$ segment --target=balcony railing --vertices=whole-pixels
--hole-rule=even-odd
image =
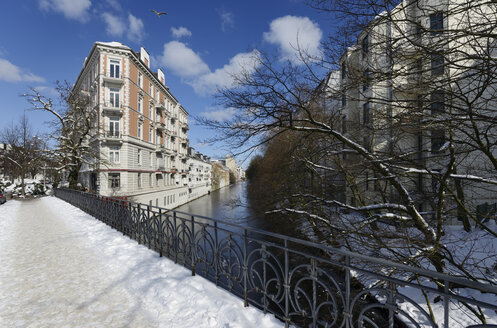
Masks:
[[[272,313],[288,326],[311,327],[454,327],[496,327],[485,322],[497,312],[497,305],[488,298],[474,299],[483,292],[497,294],[497,286],[469,280],[361,254],[249,227],[238,225],[231,222],[191,214],[67,189],[55,189],[55,195],[79,208],[117,230],[191,270],[192,275],[200,275],[243,299],[245,305],[251,304],[264,311]],[[440,300],[428,307],[417,302],[424,302],[424,296]],[[452,317],[463,312],[466,317],[464,325]],[[436,323],[429,313],[433,307],[438,318]]]
[[[109,72],[107,72],[103,77],[104,81],[118,83],[122,84],[124,81],[123,76],[121,73],[115,74],[117,73],[112,74]]]
[[[105,134],[104,133],[106,139],[113,140],[121,140],[122,138],[122,133],[118,131],[106,131]]]
[[[160,110],[165,110],[166,108],[164,104],[159,102],[159,103],[156,104],[155,107]]]
[[[117,102],[105,101],[103,104],[103,110],[115,113],[122,113],[122,104],[121,102]]]

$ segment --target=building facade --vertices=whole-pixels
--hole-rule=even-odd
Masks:
[[[431,211],[430,203],[436,196],[441,172],[446,171],[450,158],[454,159],[454,171],[462,177],[477,176],[483,179],[495,179],[491,169],[493,159],[497,154],[494,146],[471,146],[478,130],[489,129],[484,120],[464,126],[464,118],[458,126],[453,119],[473,115],[490,115],[497,107],[490,94],[494,88],[485,89],[480,85],[492,79],[480,71],[475,73],[486,53],[494,53],[495,41],[479,31],[493,27],[485,26],[485,15],[495,15],[495,10],[479,1],[459,0],[455,1],[405,0],[388,12],[384,12],[374,18],[358,37],[358,42],[344,53],[340,61],[339,77],[331,82],[340,86],[341,98],[338,110],[342,123],[341,132],[374,154],[390,155],[400,177],[409,190],[420,211]],[[392,187],[389,191],[366,162],[359,166],[358,155],[343,152],[343,164],[357,169],[352,188],[347,187],[345,199],[348,204],[354,204],[358,198],[364,199],[364,203],[373,203],[380,198],[395,202],[398,196]],[[474,213],[484,203],[494,203],[497,192],[495,185],[489,184],[484,185],[464,179],[453,179],[449,186],[457,196],[467,202],[467,209]],[[468,87],[476,81],[481,83],[473,89]],[[478,97],[485,98],[485,103],[478,104]],[[458,206],[448,203],[447,208]]]
[[[188,137],[188,112],[174,96],[166,85],[163,71],[159,69],[155,72],[150,69],[150,56],[143,47],[137,52],[119,42],[96,42],[92,48],[75,83],[73,90],[87,94],[89,98],[89,109],[98,112],[98,118],[94,124],[89,145],[98,150],[100,157],[81,174],[81,182],[87,190],[104,195],[124,198],[142,203],[173,208],[187,202],[190,198],[189,192]]]

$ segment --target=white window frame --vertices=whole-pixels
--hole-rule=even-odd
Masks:
[[[117,78],[121,78],[122,74],[121,66],[122,62],[121,58],[109,58],[108,65],[108,76],[111,77]],[[114,68],[114,76],[112,76],[111,71],[111,66],[113,65],[119,67],[117,76],[116,77],[115,70]]]
[[[140,94],[138,97],[138,112],[141,114],[143,114],[143,98]]]
[[[138,122],[138,137],[141,141],[143,138],[142,123],[140,122]]]
[[[115,146],[111,146],[110,148],[109,146],[109,161],[112,163],[120,163],[120,147]]]
[[[116,137],[120,135],[121,128],[120,123],[120,118],[118,117],[109,117],[108,121],[109,119],[108,131],[111,136],[116,136]]]
[[[138,149],[137,154],[137,164],[140,165],[142,164],[141,151],[141,149]]]
[[[137,182],[138,188],[141,188],[142,186],[142,178],[141,173],[138,173],[137,176]]]

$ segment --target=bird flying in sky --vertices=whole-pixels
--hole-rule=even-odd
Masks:
[[[150,11],[154,13],[160,18],[161,15],[167,15],[167,13],[165,12],[159,12],[155,10],[152,10]]]

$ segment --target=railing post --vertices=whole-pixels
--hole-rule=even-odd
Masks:
[[[159,254],[161,258],[163,254],[163,225],[162,210],[163,209],[159,208],[159,237]]]
[[[352,326],[352,318],[350,306],[350,301],[351,293],[350,288],[351,284],[350,261],[350,256],[346,254],[345,263],[346,264],[345,271],[345,297],[344,312],[343,314],[345,318],[346,328],[351,328]]]
[[[289,305],[290,307],[289,300],[290,287],[289,282],[289,264],[288,245],[288,241],[286,238],[284,241],[284,283],[285,305],[285,327],[287,328],[290,326]]]
[[[142,212],[140,203],[138,203],[137,210],[137,240],[140,245],[141,243],[141,210]]]
[[[194,222],[194,217],[192,214],[191,219],[191,225],[192,223],[191,232],[191,236],[190,241],[191,245],[190,249],[191,253],[192,271],[192,276],[195,276],[195,254],[194,250],[195,244],[195,231],[194,227],[195,221]]]
[[[214,221],[214,228],[215,244],[215,248],[213,251],[215,271],[215,278],[216,286],[218,286],[219,280],[219,271],[218,264],[219,266],[218,248],[219,250],[218,243],[218,228],[217,221]]]
[[[444,294],[445,292],[444,299],[444,328],[449,328],[449,295],[448,297],[449,291],[449,282],[446,280],[444,280]]]
[[[244,229],[243,240],[244,247],[243,248],[243,264],[244,262],[243,271],[243,278],[244,298],[244,307],[248,307],[248,248],[247,233],[247,229]]]
[[[174,251],[175,263],[179,262],[178,261],[178,238],[177,219],[177,215],[175,211],[173,212],[174,234]]]
[[[148,248],[151,249],[151,236],[152,232],[150,226],[151,226],[150,211],[150,205],[147,205],[147,214],[146,227],[146,231],[148,242]]]

